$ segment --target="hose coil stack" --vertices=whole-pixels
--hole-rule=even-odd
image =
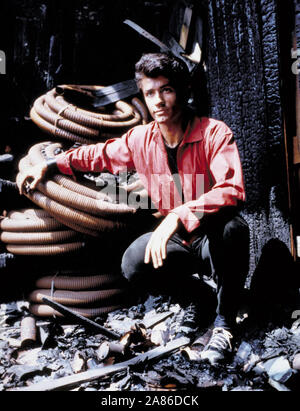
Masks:
[[[76,106],[65,98],[64,92],[68,91],[70,87],[80,93],[88,93],[94,90],[101,90],[102,86],[71,86],[63,85],[49,91],[45,94],[36,99],[30,112],[30,116],[33,122],[42,130],[58,139],[62,139],[83,144],[91,144],[105,141],[108,139],[119,137],[132,128],[140,124],[146,124],[148,121],[148,113],[146,108],[142,102],[136,97],[132,99],[131,104],[124,101],[119,101],[115,103],[114,107],[109,110],[105,108],[101,108],[101,112],[93,112]],[[60,93],[56,92],[60,89]]]
[[[75,230],[67,230],[65,226],[61,224],[45,211],[32,209],[28,209],[17,211],[11,211],[6,218],[0,221],[0,240],[6,244],[7,251],[16,255],[27,255],[40,256],[59,255],[77,251],[83,248],[85,244],[82,240],[80,235]]]
[[[100,275],[96,275],[88,273],[84,275],[81,273],[73,271],[67,271],[54,275],[49,275],[36,280],[35,285],[36,289],[30,293],[29,298],[30,304],[29,309],[32,314],[42,317],[49,317],[54,315],[61,316],[61,314],[43,303],[43,297],[51,298],[54,301],[69,307],[71,310],[84,316],[90,318],[105,314],[123,307],[128,295],[127,291],[123,284],[121,276],[104,274]]]

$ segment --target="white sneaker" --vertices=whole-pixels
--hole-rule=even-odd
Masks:
[[[213,334],[210,340],[204,349],[201,354],[201,360],[208,361],[211,365],[215,365],[225,359],[226,354],[232,352],[232,348],[231,341],[233,337],[230,332],[222,328],[216,328],[213,330]]]

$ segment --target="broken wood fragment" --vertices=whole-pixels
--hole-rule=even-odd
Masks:
[[[151,328],[164,321],[175,314],[173,313],[175,312],[169,311],[168,312],[160,313],[154,316],[152,316],[148,318],[145,316],[143,320],[140,324],[142,326],[147,329],[150,328]]]
[[[164,322],[156,325],[153,329],[151,333],[151,342],[156,345],[158,346],[161,345],[165,345],[167,341],[168,341],[170,336],[169,334],[169,330],[165,322]]]
[[[85,369],[85,360],[81,353],[78,350],[75,354],[74,358],[71,364],[71,367],[74,373],[77,374],[81,372]]]
[[[280,383],[276,381],[271,378],[269,378],[268,382],[270,385],[271,386],[276,390],[280,392],[290,392],[291,390],[283,384]]]
[[[43,297],[43,302],[62,314],[67,318],[75,320],[79,323],[85,326],[90,328],[91,327],[96,328],[103,335],[107,337],[115,339],[119,339],[120,337],[119,335],[107,329],[93,321],[87,318],[86,318],[64,306],[47,298],[48,297]]]
[[[93,358],[89,358],[86,363],[88,369],[94,369],[98,367],[99,367],[99,365]]]
[[[89,370],[85,372],[53,380],[46,380],[25,388],[15,389],[12,391],[50,391],[66,389],[77,385],[83,383],[99,379],[105,376],[111,375],[118,372],[126,370],[127,368],[144,362],[148,362],[155,359],[158,359],[179,349],[190,344],[190,339],[183,337],[174,340],[163,347],[161,346],[143,354],[137,356],[125,362],[106,367],[103,367],[96,369]]]

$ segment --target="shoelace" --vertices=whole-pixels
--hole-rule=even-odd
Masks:
[[[233,337],[231,333],[228,331],[224,329],[220,328],[216,328],[213,330],[213,334],[209,343],[208,348],[212,348],[225,350],[229,344],[230,349],[232,349],[231,341],[230,341]]]

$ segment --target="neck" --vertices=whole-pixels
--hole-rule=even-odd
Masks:
[[[167,145],[171,147],[176,147],[182,141],[187,125],[188,119],[184,117],[186,116],[181,115],[174,121],[173,119],[172,123],[160,123],[159,126],[160,129],[164,139]]]

